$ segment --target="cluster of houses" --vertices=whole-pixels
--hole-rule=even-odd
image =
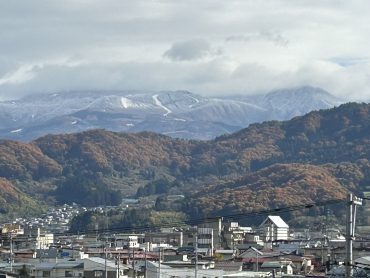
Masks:
[[[221,218],[210,219],[194,227],[182,228],[170,228],[142,233],[120,233],[72,235],[65,233],[56,233],[46,232],[38,227],[23,227],[19,224],[4,224],[1,229],[0,266],[0,274],[4,277],[85,277],[89,278],[164,277],[174,278],[203,277],[211,278],[232,277],[260,277],[302,275],[320,275],[340,273],[340,265],[345,259],[345,241],[337,230],[327,231],[326,235],[315,235],[302,232],[293,232],[281,217],[269,215],[257,228],[243,227],[236,222],[226,222]],[[360,273],[367,276],[367,271],[370,267],[370,258],[365,256],[370,250],[365,241],[354,241],[354,256]]]
[[[20,218],[16,218],[13,222],[23,227],[37,228],[41,228],[50,232],[57,233],[62,233],[68,231],[70,227],[70,223],[73,218],[77,215],[88,210],[87,208],[78,206],[77,204],[70,205],[64,204],[63,206],[57,207],[48,208],[47,212],[40,217]]]

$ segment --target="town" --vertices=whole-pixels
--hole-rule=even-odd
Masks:
[[[367,255],[370,250],[370,240],[366,238],[366,232],[362,236],[354,233],[354,225],[350,227],[351,241],[346,240],[346,234],[338,227],[328,227],[319,232],[292,228],[280,215],[266,215],[258,226],[241,226],[238,222],[221,217],[205,219],[196,225],[153,228],[133,231],[127,230],[97,230],[75,234],[68,232],[70,220],[80,213],[89,210],[99,210],[102,214],[107,208],[86,208],[73,204],[50,209],[43,217],[30,219],[17,218],[11,223],[4,223],[1,228],[1,253],[0,274],[4,277],[94,277],[115,278],[138,277],[289,277],[311,276],[344,277],[347,268],[354,277],[366,277],[370,269],[370,259]],[[352,218],[351,222],[355,222],[356,205],[361,205],[361,199],[352,196],[350,206]],[[348,260],[348,241],[351,245],[351,268],[345,267]],[[135,205],[135,201],[125,201]]]

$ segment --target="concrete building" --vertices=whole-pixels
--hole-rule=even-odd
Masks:
[[[198,238],[197,245],[198,243],[198,252],[211,256],[213,256],[215,249],[221,249],[223,240],[222,239],[222,234],[223,230],[222,223],[222,218],[215,218],[213,219],[208,219],[204,222],[198,225],[196,230]]]
[[[280,216],[269,216],[261,223],[260,228],[261,238],[265,241],[263,242],[268,242],[272,243],[274,241],[284,240],[288,240],[289,238],[289,226],[283,220]]]

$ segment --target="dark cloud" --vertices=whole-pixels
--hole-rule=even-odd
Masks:
[[[181,42],[177,42],[172,45],[171,48],[164,52],[163,56],[168,58],[174,61],[185,61],[198,60],[206,57],[212,55],[211,45],[205,40],[199,39],[195,39],[197,40],[193,40]]]

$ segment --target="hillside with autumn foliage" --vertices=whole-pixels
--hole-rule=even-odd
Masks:
[[[242,212],[254,209],[276,207],[301,203],[344,198],[348,189],[358,194],[365,190],[370,181],[370,105],[351,103],[333,109],[316,111],[284,122],[273,121],[252,125],[234,134],[221,136],[211,141],[202,141],[175,139],[166,136],[148,132],[136,133],[118,133],[101,130],[94,130],[73,134],[49,135],[28,143],[23,143],[5,140],[0,141],[0,177],[7,194],[1,194],[0,210],[4,213],[8,212],[6,202],[17,195],[25,197],[16,200],[30,204],[35,200],[43,200],[48,203],[76,202],[86,206],[118,204],[122,197],[156,195],[162,198],[167,194],[176,193],[186,194],[186,203],[182,204],[181,209],[188,214],[205,216],[230,212]],[[158,201],[158,209],[167,205]]]

